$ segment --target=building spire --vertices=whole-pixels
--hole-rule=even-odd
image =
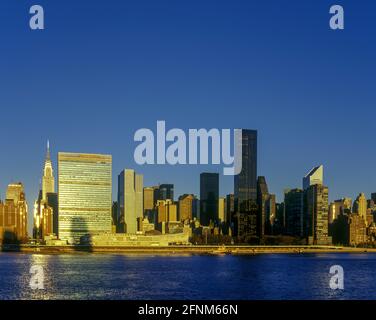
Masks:
[[[46,160],[50,160],[50,143],[48,139],[47,141],[47,147]]]

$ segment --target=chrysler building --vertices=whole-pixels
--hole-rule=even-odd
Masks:
[[[42,180],[42,199],[43,201],[47,201],[47,194],[50,193],[54,193],[55,191],[55,180],[54,180],[52,164],[50,156],[50,151],[49,140],[47,143],[47,150],[44,168],[44,172]]]

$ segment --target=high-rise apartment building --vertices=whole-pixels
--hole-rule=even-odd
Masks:
[[[367,199],[364,193],[360,193],[354,202],[353,208],[353,212],[356,213],[364,219],[364,221],[367,221]]]
[[[110,155],[94,154],[71,153],[58,153],[58,200],[59,222],[59,235],[60,239],[75,243],[79,242],[81,237],[88,234],[96,234],[111,233],[112,228],[111,224],[112,194],[112,158]]]
[[[181,196],[180,196],[178,202],[179,206],[179,220],[184,222],[185,221],[189,221],[193,220],[194,217],[197,217],[197,211],[198,201],[196,196],[192,194],[185,194]]]
[[[119,220],[124,226],[124,232],[129,234],[133,234],[137,233],[138,229],[138,219],[143,219],[143,176],[138,174],[134,170],[128,169],[124,169],[118,177],[118,198],[119,216]]]

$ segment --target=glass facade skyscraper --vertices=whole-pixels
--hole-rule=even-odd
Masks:
[[[168,200],[168,199],[173,201],[174,199],[174,185],[172,184],[161,184],[159,187],[159,196],[158,200]]]
[[[219,173],[202,173],[200,176],[200,221],[202,225],[207,226],[212,222],[218,222],[218,215],[219,193]]]
[[[75,243],[79,242],[81,236],[88,234],[111,233],[111,227],[112,189],[112,156],[108,155],[94,154],[66,153],[58,153],[58,183],[59,227],[59,235],[60,239]]]
[[[241,148],[242,152],[242,170],[239,174],[234,176],[234,196],[237,216],[237,220],[235,233],[239,236],[257,236],[257,158],[257,130],[242,129],[242,136]]]

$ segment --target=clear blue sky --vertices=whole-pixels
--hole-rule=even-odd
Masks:
[[[300,187],[302,176],[314,165],[325,164],[325,183],[329,186],[331,199],[376,191],[376,156],[375,137],[376,115],[376,1],[357,1],[279,0],[269,1],[209,0],[169,1],[162,0],[118,1],[36,0],[30,1],[1,0],[0,5],[0,102],[1,119],[0,197],[4,198],[6,185],[13,181],[21,181],[25,184],[30,207],[36,197],[44,159],[46,140],[50,138],[55,169],[57,151],[108,153],[113,155],[114,186],[116,190],[116,175],[124,168],[134,168],[145,175],[145,185],[168,182],[175,183],[176,194],[199,193],[199,172],[207,170],[221,170],[217,168],[186,166],[180,167],[160,166],[136,167],[133,159],[133,133],[141,127],[155,128],[157,120],[166,120],[168,128],[246,128],[259,130],[259,175],[266,175],[270,190],[281,199],[285,187]],[[28,28],[29,9],[32,4],[44,5],[46,30],[32,31]],[[333,4],[343,4],[345,11],[345,31],[329,30],[329,7]],[[233,190],[232,178],[221,178],[220,190],[223,195]]]

